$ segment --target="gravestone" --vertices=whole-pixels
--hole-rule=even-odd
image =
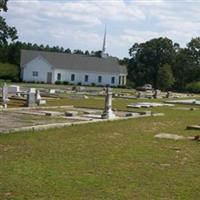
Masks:
[[[42,99],[40,93],[40,91],[38,90],[36,90],[36,100],[38,101]]]
[[[78,112],[76,111],[67,111],[66,113],[65,111],[65,116],[69,117],[73,117],[78,115]]]
[[[108,87],[106,89],[105,107],[104,111],[101,117],[104,119],[112,119],[116,117],[112,110],[112,89]]]
[[[153,90],[146,90],[145,93],[145,98],[150,98],[151,100],[154,96]]]
[[[36,105],[36,92],[35,88],[30,88],[29,92],[28,90],[27,99],[27,105],[28,107],[32,107]]]
[[[2,89],[2,102],[3,108],[7,108],[7,102],[9,101],[8,96],[8,88],[5,82]]]
[[[172,97],[172,94],[169,90],[166,95],[166,98],[168,98]]]
[[[137,95],[137,98],[143,98],[144,96],[142,92],[140,90]]]
[[[9,94],[13,94],[19,96],[20,97],[21,96],[20,93],[20,86],[16,85],[11,85],[9,86],[8,87],[8,92]]]
[[[56,93],[55,89],[50,89],[49,92],[49,94],[55,94]]]
[[[161,92],[161,91],[156,89],[154,92],[154,97],[155,99],[160,98]]]
[[[46,104],[46,100],[43,100],[40,94],[40,91],[38,90],[36,90],[36,101],[37,105],[45,105]]]

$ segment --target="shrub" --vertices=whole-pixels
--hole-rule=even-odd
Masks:
[[[81,86],[83,84],[80,82],[78,82],[77,85]]]
[[[135,83],[134,82],[129,80],[128,78],[127,81],[126,87],[130,89],[135,88]]]
[[[63,83],[64,85],[68,85],[70,83],[68,81],[64,81]]]
[[[196,93],[200,93],[200,81],[198,82],[193,82],[186,85],[186,90],[187,92]]]
[[[0,63],[0,79],[4,79],[9,80],[16,82],[19,81],[19,68],[15,65],[14,65],[7,63]]]
[[[122,86],[116,86],[119,88],[126,89],[124,88],[132,89],[134,87],[131,87],[124,85]]]
[[[56,81],[55,84],[58,85],[62,84],[62,82],[60,81]]]
[[[95,83],[91,83],[91,86],[94,87],[97,85]]]

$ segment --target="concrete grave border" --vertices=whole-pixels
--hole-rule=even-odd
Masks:
[[[38,131],[51,129],[56,128],[62,128],[75,125],[86,124],[92,123],[105,122],[121,120],[125,120],[137,118],[149,117],[164,116],[164,114],[162,113],[157,113],[153,114],[151,113],[144,115],[133,116],[129,117],[125,117],[110,119],[95,119],[88,121],[72,122],[60,123],[48,124],[42,125],[30,126],[17,128],[13,128],[3,131],[0,132],[2,134],[6,134],[20,132],[27,132],[25,131],[33,132]]]

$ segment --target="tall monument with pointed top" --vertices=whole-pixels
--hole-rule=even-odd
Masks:
[[[103,41],[103,45],[101,55],[102,58],[104,58],[108,57],[108,54],[106,52],[106,27],[105,25],[104,37]]]

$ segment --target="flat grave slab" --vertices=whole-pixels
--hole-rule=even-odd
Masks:
[[[89,118],[94,119],[102,119],[102,116],[97,114],[86,114],[81,116]]]
[[[182,140],[186,139],[186,137],[175,134],[163,133],[158,133],[160,134],[156,134],[154,137],[154,138],[165,139],[178,140]]]
[[[78,115],[78,112],[76,111],[66,111],[65,114],[65,116],[72,117],[73,117]]]
[[[200,132],[200,125],[190,125],[186,127],[188,128],[186,129],[191,130],[199,130]]]
[[[173,100],[165,101],[165,103],[167,103],[172,104],[170,103],[177,104],[192,105],[200,105],[200,101],[195,99],[189,99],[185,100]]]
[[[177,110],[189,111],[193,111],[200,110],[198,108],[190,107],[191,108],[185,107],[176,107],[172,109]]]
[[[45,116],[45,113],[39,112],[35,110],[20,110],[22,111],[18,110],[20,111],[13,111],[13,112],[21,114],[32,115]]]
[[[147,102],[139,102],[137,103],[133,103],[126,106],[129,108],[145,108],[156,107],[167,106],[171,107],[175,105],[171,104],[167,104],[161,103]]]
[[[87,117],[80,116],[76,116],[68,117],[70,116],[66,116],[62,118],[65,119],[72,121],[70,120],[75,121],[88,121],[93,120],[91,117],[91,119]]]
[[[47,116],[60,116],[65,114],[63,112],[49,111],[40,111],[43,113]]]

